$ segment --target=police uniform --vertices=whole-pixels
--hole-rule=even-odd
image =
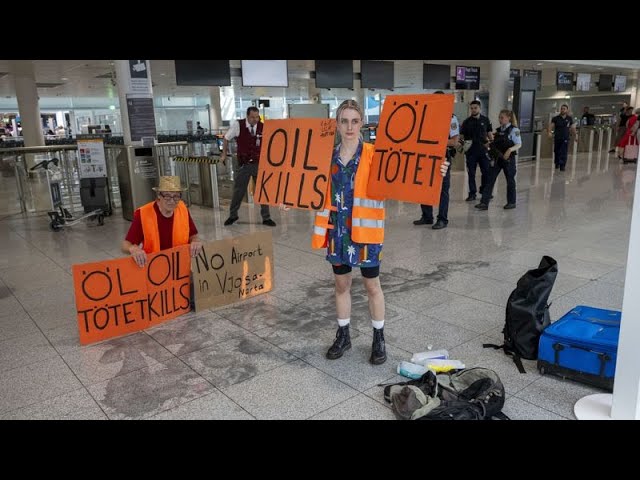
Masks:
[[[490,153],[491,163],[489,175],[490,181],[483,193],[480,205],[488,205],[492,195],[494,185],[501,170],[503,171],[507,182],[507,205],[516,205],[516,184],[515,179],[517,166],[516,165],[516,153],[514,150],[506,160],[501,156],[511,147],[522,144],[520,130],[510,123],[505,126],[501,126],[495,131]]]
[[[437,217],[438,221],[448,225],[449,190],[450,186],[451,165],[450,165],[443,180],[439,203],[439,209]],[[433,207],[430,205],[421,205],[422,213],[422,224],[429,224],[433,223]],[[455,114],[452,114],[451,122],[450,126],[449,139],[460,134],[459,122]],[[448,146],[446,150],[446,158],[450,163],[455,155],[455,147],[450,147]]]
[[[558,115],[552,118],[551,122],[554,126],[554,162],[557,168],[564,170],[567,160],[569,139],[570,137],[570,129],[574,122],[572,117],[568,115],[564,117]]]
[[[476,166],[479,165],[481,172],[481,180],[480,193],[482,194],[485,186],[488,182],[489,161],[486,150],[485,143],[488,135],[492,130],[492,126],[488,118],[482,114],[477,117],[469,116],[462,124],[460,132],[464,137],[465,141],[472,140],[472,145],[466,153],[466,163],[468,174],[469,196],[474,199],[477,192],[475,176],[476,172]]]

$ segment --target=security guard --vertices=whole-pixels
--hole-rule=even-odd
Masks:
[[[464,121],[460,130],[460,137],[462,141],[472,140],[472,144],[466,153],[466,164],[468,173],[469,195],[464,201],[472,201],[476,199],[476,181],[475,177],[476,167],[479,164],[481,172],[481,179],[480,194],[482,194],[488,181],[489,160],[486,147],[487,141],[493,141],[492,126],[488,118],[480,113],[482,103],[478,100],[473,100],[470,104],[471,115]]]
[[[554,158],[555,168],[565,172],[565,167],[567,160],[570,133],[574,135],[574,140],[578,141],[575,122],[572,117],[568,115],[569,106],[566,104],[561,105],[560,114],[552,118],[548,128],[549,136],[554,138]]]
[[[499,121],[500,125],[494,135],[494,139],[491,145],[490,154],[491,159],[489,176],[490,180],[486,186],[482,196],[481,202],[474,207],[480,210],[487,210],[492,194],[494,185],[501,170],[503,171],[507,182],[507,204],[502,208],[507,209],[513,209],[516,205],[516,184],[515,180],[516,172],[516,151],[521,147],[522,143],[520,131],[517,127],[517,120],[513,112],[505,109],[500,111],[499,116]]]
[[[437,221],[432,227],[432,229],[442,229],[447,227],[448,223],[449,192],[450,182],[451,168],[448,168],[446,175],[443,180],[439,203],[439,209],[437,217]],[[447,144],[446,155],[446,161],[450,164],[456,152],[455,148],[458,144],[459,134],[460,133],[458,120],[455,114],[452,114],[449,137]],[[433,224],[433,207],[430,205],[421,205],[422,214],[421,218],[413,222],[414,225],[420,225]],[[440,89],[434,94],[445,94]]]

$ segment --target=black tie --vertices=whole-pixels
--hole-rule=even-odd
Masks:
[[[255,136],[255,127],[253,124],[251,127],[251,135],[254,136]]]

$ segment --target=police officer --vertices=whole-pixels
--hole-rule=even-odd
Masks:
[[[573,134],[575,141],[577,141],[577,135],[576,126],[574,120],[568,113],[569,106],[566,104],[561,105],[560,114],[552,118],[548,128],[549,136],[554,138],[554,158],[555,168],[564,171],[567,159],[570,134]]]
[[[472,201],[476,199],[476,181],[475,176],[476,170],[476,166],[480,165],[481,175],[480,195],[482,194],[488,181],[489,159],[487,155],[486,142],[493,140],[492,126],[488,118],[480,113],[482,103],[478,100],[473,100],[470,104],[471,115],[464,121],[460,130],[460,137],[462,141],[472,140],[472,144],[466,153],[466,164],[468,173],[469,195],[464,201]]]
[[[490,160],[489,182],[485,187],[482,197],[481,202],[474,207],[480,210],[487,210],[492,194],[494,185],[501,170],[503,171],[507,182],[507,204],[502,208],[507,209],[513,209],[516,205],[516,184],[515,180],[516,172],[516,151],[521,147],[522,143],[520,131],[517,127],[517,120],[513,112],[505,109],[500,111],[499,116],[499,121],[500,125],[494,135],[494,139],[490,148]]]
[[[432,229],[442,229],[447,227],[448,219],[449,195],[451,168],[448,168],[446,175],[443,180],[439,203],[439,208],[437,217],[437,221],[432,227]],[[447,144],[446,155],[446,161],[450,164],[456,152],[455,148],[458,144],[459,134],[460,133],[458,120],[455,114],[452,114],[449,137]],[[413,222],[414,225],[420,225],[433,224],[433,207],[430,205],[421,205],[422,214],[421,218]],[[445,94],[440,89],[434,94]]]

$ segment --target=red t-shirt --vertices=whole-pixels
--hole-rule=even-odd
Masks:
[[[161,214],[157,202],[154,202],[154,209],[156,214],[160,239],[160,249],[163,250],[172,248],[173,220],[173,215],[168,218]],[[134,217],[131,226],[126,236],[126,240],[135,245],[141,244],[144,239],[140,210],[135,210]],[[196,227],[189,212],[188,211],[189,225],[189,238],[197,234],[198,232]]]

